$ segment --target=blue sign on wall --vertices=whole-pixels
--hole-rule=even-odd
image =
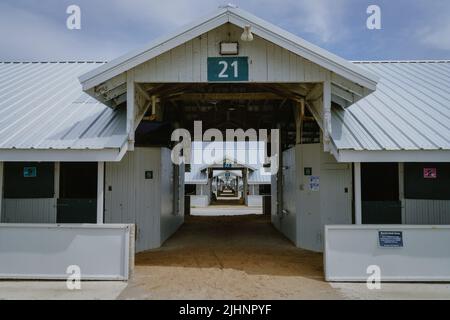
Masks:
[[[226,82],[241,81],[249,81],[249,74],[248,57],[209,57],[207,61],[207,69],[208,81],[222,81]]]
[[[24,167],[23,172],[23,176],[26,178],[32,178],[37,177],[37,168],[35,167]]]
[[[380,247],[397,248],[403,247],[403,236],[402,231],[380,231],[378,232],[379,238],[379,243]]]

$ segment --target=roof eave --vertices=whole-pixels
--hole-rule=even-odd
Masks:
[[[420,149],[416,150],[360,150],[342,149],[338,151],[337,161],[342,163],[361,162],[450,162],[450,150],[424,150]]]

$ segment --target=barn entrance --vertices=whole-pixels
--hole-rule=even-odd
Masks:
[[[179,141],[171,141],[174,130],[181,128],[187,130],[191,139],[199,139],[195,125],[201,124],[200,141],[192,140],[189,163],[185,166],[185,203],[186,213],[203,216],[226,215],[270,214],[272,207],[272,197],[271,190],[272,176],[269,157],[273,154],[271,148],[274,138],[270,134],[276,130],[280,133],[275,143],[281,144],[281,150],[286,150],[295,146],[299,138],[301,143],[320,144],[320,129],[311,112],[303,105],[302,90],[309,91],[314,84],[292,84],[288,85],[272,84],[189,84],[141,85],[150,95],[156,95],[162,91],[165,95],[159,94],[161,113],[158,117],[152,116],[152,109],[147,111],[136,131],[135,138],[137,147],[150,147],[161,141],[167,141],[173,150]],[[266,141],[253,141],[252,132],[261,138],[260,130],[267,132]],[[216,137],[209,136],[211,132],[215,135],[221,135],[226,142],[215,141]],[[232,141],[227,137],[230,131],[233,133]],[[196,159],[199,153],[203,157],[200,162]],[[303,132],[299,135],[299,121]],[[167,129],[148,130],[152,127]]]
[[[239,9],[227,7],[138,52],[131,53],[80,77],[84,91],[99,101],[115,110],[117,117],[123,117],[126,124],[127,140],[120,163],[106,163],[105,221],[111,222],[136,221],[138,237],[138,251],[160,247],[184,222],[184,214],[194,207],[207,207],[219,201],[244,200],[243,206],[250,207],[256,203],[270,210],[270,223],[299,247],[321,251],[323,246],[323,225],[329,223],[352,223],[352,194],[351,165],[337,162],[338,150],[332,139],[332,131],[338,140],[344,128],[338,123],[344,109],[375,90],[377,81],[371,74],[354,65]],[[267,158],[263,155],[261,163],[254,164],[227,156],[211,161],[190,162],[192,155],[177,147],[184,141],[191,145],[223,141],[218,136],[232,143],[244,143],[243,152],[251,151],[252,133],[257,136],[265,129],[266,139],[257,139],[265,142]],[[242,138],[226,137],[229,130]],[[200,124],[201,129],[196,131],[196,124]]]

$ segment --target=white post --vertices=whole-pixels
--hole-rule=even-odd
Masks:
[[[323,83],[323,133],[324,151],[326,152],[330,151],[330,146],[331,128],[331,82],[332,81],[328,80]]]
[[[0,162],[0,222],[2,222],[2,208],[3,190],[3,162]]]
[[[60,184],[60,162],[55,162],[54,165],[54,198],[57,199],[59,198]]]
[[[103,162],[98,162],[98,168],[97,189],[97,224],[103,224],[104,222],[104,173],[105,163]]]
[[[354,166],[354,192],[355,202],[355,224],[358,225],[362,224],[362,209],[361,188],[361,163],[356,163],[355,161]]]
[[[402,224],[405,224],[406,222],[405,201],[404,198],[404,163],[399,163],[398,166],[399,189],[399,200],[401,203],[401,219]]]
[[[54,165],[54,195],[55,211],[53,223],[57,223],[58,211],[58,201],[60,194],[60,162],[55,162]]]

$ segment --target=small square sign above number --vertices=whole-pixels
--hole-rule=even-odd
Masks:
[[[145,179],[153,179],[153,171],[145,171]]]
[[[23,172],[23,177],[28,178],[32,178],[37,177],[37,168],[35,167],[24,167]]]
[[[310,167],[305,167],[304,170],[304,175],[307,176],[311,176],[312,174],[312,168]]]
[[[437,177],[437,169],[435,168],[424,168],[423,171],[423,175],[425,179],[436,179]]]
[[[208,81],[215,82],[220,81],[224,82],[243,81],[249,81],[249,70],[248,57],[209,57],[207,61],[207,71]]]

